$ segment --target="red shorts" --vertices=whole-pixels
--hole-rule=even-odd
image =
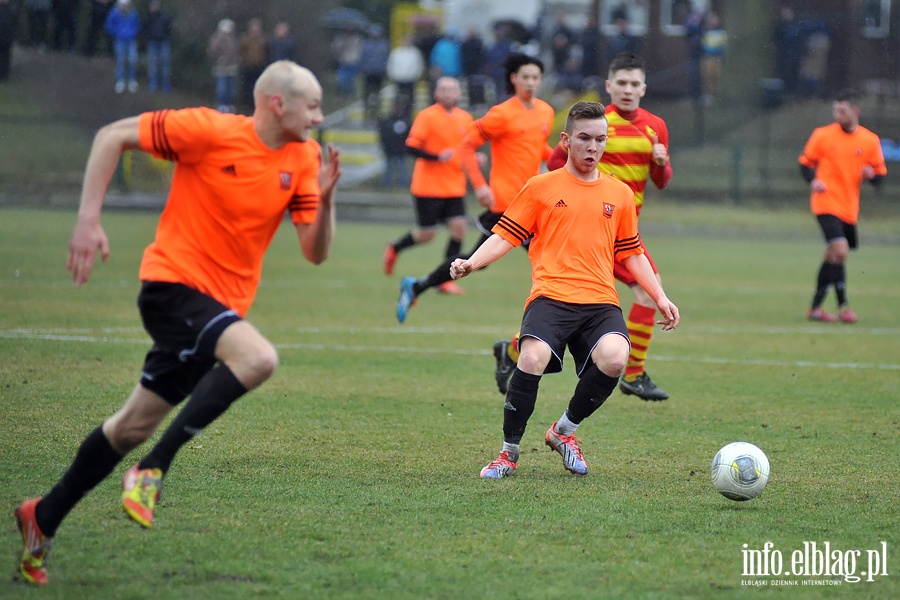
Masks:
[[[630,286],[638,284],[631,273],[623,263],[617,260],[614,264],[614,275],[616,279]],[[641,240],[641,245],[655,275],[659,273],[652,258],[649,252]]]

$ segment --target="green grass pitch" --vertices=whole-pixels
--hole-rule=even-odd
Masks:
[[[866,243],[849,260],[849,295],[860,321],[856,326],[813,324],[804,319],[823,245],[808,213],[775,214],[747,229],[736,208],[734,224],[674,223],[682,209],[659,206],[643,235],[684,318],[677,331],[654,334],[647,371],[673,398],[653,405],[616,393],[579,431],[591,475],[573,478],[543,443],[543,432],[562,413],[576,381],[570,359],[563,374],[544,378],[514,478],[482,482],[478,471],[495,457],[501,442],[502,399],[493,382],[492,342],[515,333],[529,284],[527,256],[519,250],[463,282],[465,297],[424,294],[401,327],[393,316],[400,275],[422,275],[438,262],[445,237],[401,255],[393,278],[381,273],[383,243],[405,231],[403,225],[340,223],[331,258],[319,268],[304,263],[289,225],[280,230],[266,259],[262,285],[249,318],[279,348],[281,363],[274,376],[183,449],[168,475],[154,530],[145,531],[125,519],[118,502],[120,477],[139,453],[130,456],[76,508],[57,533],[47,589],[35,590],[13,580],[20,541],[11,512],[25,498],[45,493],[67,467],[84,435],[117,409],[136,381],[147,344],[135,305],[139,256],[152,237],[157,215],[113,211],[103,216],[113,253],[83,288],[74,288],[64,266],[73,212],[0,211],[0,499],[2,531],[0,598],[291,598],[525,598],[736,598],[770,596],[791,584],[791,597],[900,598],[898,553],[900,335],[897,245]],[[886,548],[886,575],[853,583],[840,576],[747,576],[747,553],[768,543],[788,571],[795,551],[828,542],[844,567],[859,550],[856,574],[866,570],[868,551]],[[719,447],[737,439],[760,445],[771,461],[771,481],[760,499],[734,503],[718,495],[709,482],[710,461]],[[900,220],[876,225],[896,233]]]

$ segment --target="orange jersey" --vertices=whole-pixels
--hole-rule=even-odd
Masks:
[[[311,223],[315,219],[320,192],[318,181],[320,149],[318,142],[290,143],[277,150],[270,149],[257,137],[252,118],[240,115],[223,115],[206,107],[143,113],[139,119],[139,140],[142,149],[158,157],[175,161],[175,167],[171,189],[157,228],[155,239],[145,250],[140,270],[140,280],[181,283],[209,295],[243,316],[252,304],[261,274],[264,253],[288,210],[294,223]]]
[[[596,181],[584,182],[574,177],[565,169],[559,169],[530,179],[491,231],[517,247],[533,233],[528,255],[532,265],[532,287],[526,306],[536,297],[543,296],[563,302],[582,304],[606,303],[619,305],[613,270],[613,262],[643,252],[638,229],[633,190],[613,177],[600,173]]]
[[[493,212],[503,212],[529,178],[539,174],[541,162],[547,159],[552,151],[547,144],[554,118],[554,111],[548,103],[535,97],[533,109],[527,109],[517,97],[512,97],[504,102],[494,106],[481,118],[475,121],[474,126],[462,142],[461,149],[474,189],[485,185],[484,177],[477,168],[472,166],[475,151],[486,142],[491,142],[491,157],[490,186],[494,196]]]
[[[810,202],[811,210],[815,215],[832,214],[848,224],[856,224],[858,219],[860,187],[863,178],[862,170],[865,165],[870,165],[877,175],[886,175],[887,171],[879,138],[871,131],[859,125],[851,134],[844,131],[838,123],[814,129],[799,159],[799,163],[815,170],[817,179],[821,180],[827,188],[825,192],[812,192]]]
[[[406,145],[434,155],[448,148],[456,149],[472,125],[473,119],[469,113],[462,109],[455,107],[449,112],[437,103],[422,110],[415,118],[406,141]],[[410,191],[415,197],[456,198],[464,196],[466,192],[466,180],[459,151],[447,162],[417,158],[413,172]]]

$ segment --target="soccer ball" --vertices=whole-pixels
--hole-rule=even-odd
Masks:
[[[770,468],[768,458],[762,450],[753,444],[745,442],[734,442],[726,445],[719,450],[712,461],[711,472],[712,483],[718,492],[727,498],[736,501],[744,501],[752,499],[760,495],[766,486],[770,475]]]

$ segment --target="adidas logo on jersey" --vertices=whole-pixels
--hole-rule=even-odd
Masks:
[[[565,200],[560,199],[554,206],[554,207],[559,208],[566,208],[567,206],[567,204],[563,201]]]
[[[235,176],[237,175],[236,170],[236,168],[234,164],[230,164],[221,168],[220,171],[225,174]]]

